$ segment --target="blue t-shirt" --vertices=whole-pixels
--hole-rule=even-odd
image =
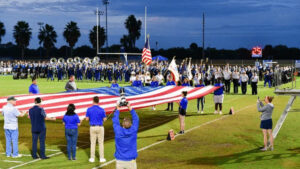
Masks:
[[[40,93],[39,90],[38,86],[35,84],[31,84],[29,88],[29,93],[35,94],[39,94]]]
[[[180,107],[185,110],[187,109],[188,101],[186,97],[183,97],[181,101],[180,102]]]
[[[190,84],[188,83],[183,83],[182,86],[190,86]]]
[[[116,83],[112,83],[111,86],[111,88],[118,88],[120,86]]]
[[[152,87],[157,87],[159,85],[158,81],[152,81],[150,85]]]
[[[135,80],[132,84],[132,86],[138,87],[142,87],[143,86],[141,81],[137,80],[139,81]]]
[[[223,93],[224,87],[222,83],[217,83],[213,86],[217,87],[221,87],[220,88],[214,91],[214,95],[223,95]]]
[[[76,114],[74,115],[65,115],[64,114],[63,121],[65,124],[65,129],[77,129],[78,127],[78,123],[80,123],[80,120],[78,115]]]
[[[90,125],[98,125],[102,126],[103,124],[103,118],[107,117],[106,116],[104,109],[97,105],[93,105],[92,107],[88,108],[86,113],[86,117],[89,117],[89,121]]]
[[[205,87],[205,85],[203,84],[199,84],[195,85],[195,87]]]
[[[166,86],[169,86],[174,85],[175,86],[176,85],[174,81],[168,81],[166,84]]]

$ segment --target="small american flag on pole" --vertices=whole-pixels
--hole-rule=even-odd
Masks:
[[[143,49],[142,56],[142,63],[143,61],[146,65],[150,65],[152,63],[152,59],[150,47],[149,40],[149,35],[148,35],[146,40],[145,45]]]

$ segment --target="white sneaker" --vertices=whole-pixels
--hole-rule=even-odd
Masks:
[[[106,159],[104,158],[100,158],[100,163],[102,163],[106,162]]]
[[[197,113],[199,114],[200,112],[198,109]]]
[[[16,156],[12,156],[12,158],[18,158],[23,157],[21,156],[23,155],[19,154]]]
[[[203,110],[202,112],[201,110],[201,114],[204,114]]]
[[[220,111],[219,114],[222,115],[222,111]]]
[[[94,163],[95,161],[95,159],[94,158],[90,158],[89,161],[89,162]]]
[[[156,108],[154,107],[152,107],[152,110],[156,110]]]
[[[8,158],[12,156],[8,155],[6,157]]]
[[[217,110],[216,112],[215,110],[214,114],[218,114]]]

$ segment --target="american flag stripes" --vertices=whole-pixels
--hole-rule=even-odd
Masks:
[[[117,95],[113,95],[110,93],[105,92],[108,88],[103,91],[101,87],[96,89],[89,89],[90,91],[86,89],[84,92],[78,91],[79,92],[60,93],[50,94],[28,95],[19,95],[14,97],[17,99],[17,104],[16,108],[20,110],[29,110],[34,104],[34,98],[41,97],[43,101],[41,106],[45,109],[47,116],[51,117],[55,117],[61,119],[65,113],[67,106],[71,103],[75,104],[76,108],[76,112],[80,117],[84,119],[86,111],[88,107],[92,106],[92,99],[95,95],[100,97],[100,101],[99,105],[104,108],[107,114],[109,114],[113,112],[115,108],[116,104],[120,97]],[[173,86],[166,86],[164,87],[159,87],[155,88],[147,87],[140,88],[136,87],[125,87],[125,92],[129,92],[131,94],[127,94],[126,98],[131,104],[132,108],[138,109],[171,102],[177,102],[181,100],[181,91],[188,91],[187,100],[195,99],[209,94],[215,91],[219,87],[209,86],[198,88],[191,87]],[[2,111],[2,107],[6,104],[6,97],[2,97],[0,100],[0,111]],[[127,108],[123,107],[122,106],[121,111],[127,111]],[[110,89],[117,93],[118,89]]]
[[[144,48],[143,47],[142,58],[142,63],[143,61],[146,65],[150,65],[152,63],[152,59],[150,47],[149,40],[149,36],[147,36],[147,37]]]

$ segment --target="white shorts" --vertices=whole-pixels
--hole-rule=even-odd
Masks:
[[[214,102],[217,103],[223,103],[224,97],[223,93],[222,95],[214,95]]]

